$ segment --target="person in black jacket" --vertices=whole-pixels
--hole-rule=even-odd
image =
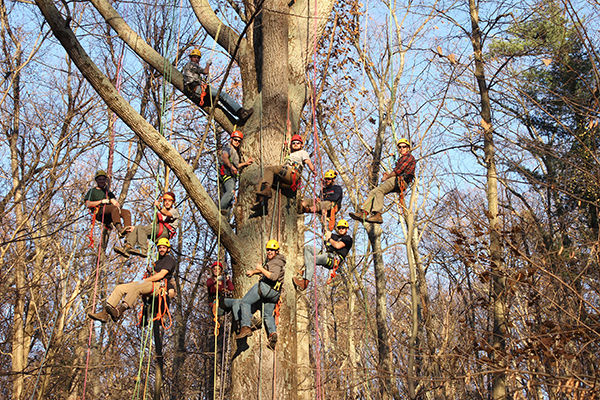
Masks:
[[[335,207],[340,208],[342,203],[343,193],[342,187],[334,183],[334,181],[337,175],[332,169],[326,171],[323,177],[323,188],[319,196],[316,200],[316,202],[312,199],[303,198],[299,211],[304,213],[327,212]]]
[[[328,269],[332,269],[342,264],[353,244],[353,239],[347,234],[349,227],[347,220],[341,219],[337,224],[337,233],[327,232],[324,238],[326,246],[326,252],[316,255],[315,246],[308,245],[304,247],[304,264],[305,268],[302,277],[293,277],[293,282],[297,289],[301,291],[306,289],[315,272],[315,265],[321,265]]]

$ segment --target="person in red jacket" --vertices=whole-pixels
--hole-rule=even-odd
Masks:
[[[221,262],[215,261],[212,265],[211,274],[206,283],[208,294],[208,301],[216,305],[217,292],[219,297],[218,306],[219,306],[218,315],[222,315],[226,312],[231,311],[236,300],[232,298],[234,286],[229,277],[223,275],[223,267]],[[213,312],[214,314],[214,307]]]
[[[396,192],[403,194],[414,178],[416,162],[414,157],[411,153],[410,142],[406,139],[402,138],[397,143],[400,155],[392,172],[383,174],[383,180],[381,184],[372,190],[358,212],[348,214],[354,219],[362,222],[379,223],[383,223],[382,214],[384,196],[389,193]]]

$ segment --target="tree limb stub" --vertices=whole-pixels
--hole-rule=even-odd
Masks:
[[[53,32],[77,67],[113,112],[117,114],[147,146],[151,148],[173,171],[179,179],[194,203],[213,231],[220,232],[222,242],[236,262],[242,262],[241,249],[237,244],[237,236],[230,227],[228,223],[219,223],[220,214],[216,206],[190,167],[181,156],[173,147],[155,128],[136,112],[126,100],[122,98],[116,89],[109,80],[98,68],[85,51],[54,5],[50,0],[35,0],[38,6]]]

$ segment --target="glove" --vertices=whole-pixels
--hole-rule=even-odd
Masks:
[[[101,204],[107,205],[110,204],[110,200],[108,199],[102,199],[101,202]]]
[[[331,231],[326,231],[323,238],[326,244],[328,242],[331,237],[332,233]]]

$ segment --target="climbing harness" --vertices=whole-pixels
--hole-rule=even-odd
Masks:
[[[95,225],[96,217],[97,214],[99,210],[99,206],[97,207],[92,208],[94,209],[90,209],[90,214],[92,215],[92,219],[91,228],[89,233],[88,236],[90,242],[88,247],[93,248],[94,246],[94,241],[93,234]]]
[[[332,271],[329,278],[325,284],[330,285],[337,274],[337,271],[340,266],[344,260],[344,259],[345,258],[338,254],[328,253],[328,258],[326,267],[332,270]]]
[[[167,287],[168,287],[168,282],[166,278],[159,282],[153,282],[152,293],[148,295],[143,296],[143,304],[138,316],[138,326],[146,327],[150,321],[160,321],[162,327],[168,330],[172,325],[172,317],[169,310],[169,303]],[[160,287],[156,287],[157,283]],[[168,319],[168,323],[164,322]]]

